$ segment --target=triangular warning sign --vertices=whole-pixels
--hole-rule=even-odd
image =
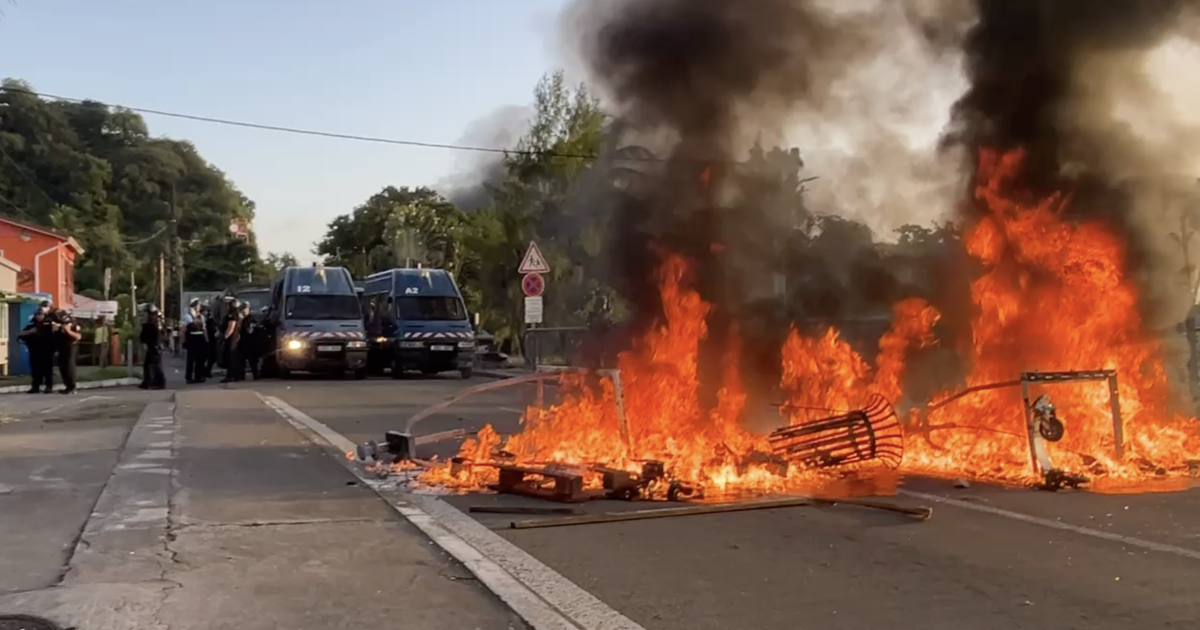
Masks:
[[[518,270],[520,274],[541,273],[548,273],[550,269],[542,253],[536,243],[531,241]]]

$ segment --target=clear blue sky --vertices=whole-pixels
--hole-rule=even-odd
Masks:
[[[0,0],[0,76],[24,79],[43,92],[140,107],[296,127],[433,142],[456,142],[470,124],[505,106],[529,104],[537,78],[559,65],[557,15],[567,0],[35,0]],[[305,260],[330,219],[347,212],[385,185],[434,185],[452,172],[465,157],[443,150],[378,145],[227,127],[152,116],[146,116],[152,134],[189,140],[258,205],[255,229],[264,251],[288,251]]]

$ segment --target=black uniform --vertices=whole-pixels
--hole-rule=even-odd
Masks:
[[[44,387],[44,393],[50,393],[53,388],[53,375],[54,335],[49,318],[45,316],[41,321],[33,320],[25,327],[20,336],[20,341],[25,343],[29,353],[32,375],[32,386],[28,393],[38,393]]]
[[[68,331],[81,335],[81,328],[68,314],[58,314],[60,328],[55,332],[57,359],[59,370],[64,386],[62,393],[73,393],[76,389],[76,367],[78,356],[78,340],[69,335]]]
[[[143,370],[143,379],[139,387],[143,389],[165,389],[166,381],[162,363],[162,349],[164,336],[161,324],[157,317],[153,317],[151,321],[146,322],[142,325],[140,340],[145,347]]]
[[[220,358],[221,342],[223,331],[219,329],[218,322],[211,311],[206,309],[205,314],[205,328],[208,340],[207,344],[207,360],[205,366],[205,378],[211,378],[214,366]]]
[[[244,380],[245,374],[245,363],[242,357],[240,345],[241,337],[241,324],[239,314],[232,311],[227,317],[222,328],[222,334],[229,330],[231,323],[233,324],[233,330],[231,335],[225,338],[226,366],[226,377],[222,382],[235,382]]]
[[[196,314],[186,326],[183,332],[185,336],[184,344],[187,355],[186,359],[185,378],[188,383],[202,382],[206,377],[208,344],[204,321],[200,315]]]
[[[255,380],[259,380],[259,374],[261,353],[260,328],[256,319],[252,313],[244,316],[239,324],[238,334],[239,338],[239,352],[242,358],[249,367],[250,372]],[[242,376],[244,379],[245,373],[243,368]]]

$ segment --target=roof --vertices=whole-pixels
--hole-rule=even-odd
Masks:
[[[0,223],[4,223],[35,232],[57,239],[64,242],[82,256],[84,250],[77,240],[50,227],[16,220],[10,217],[0,216]]]

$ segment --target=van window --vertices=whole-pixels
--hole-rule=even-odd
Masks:
[[[462,320],[466,319],[466,312],[461,300],[457,297],[425,296],[413,297],[399,297],[396,301],[398,315],[401,319],[411,321],[435,321]]]
[[[357,297],[353,295],[304,294],[287,296],[284,315],[289,319],[302,320],[360,320],[362,316],[359,302]]]
[[[287,274],[285,292],[289,295],[322,294],[341,294],[357,297],[355,289],[344,269],[336,268],[312,267],[314,268],[297,268],[290,270]]]

